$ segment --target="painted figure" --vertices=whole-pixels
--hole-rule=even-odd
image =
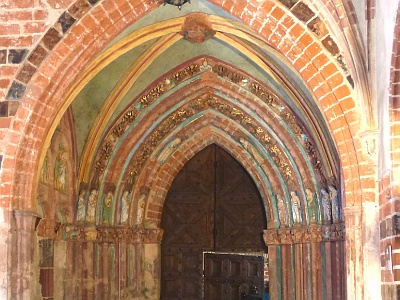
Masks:
[[[283,198],[279,193],[277,196],[277,205],[280,221],[281,227],[286,227],[288,224],[288,217],[284,199]]]
[[[97,202],[97,198],[98,192],[96,189],[92,189],[88,199],[88,206],[87,211],[86,222],[92,224],[95,222],[95,215]]]
[[[112,191],[108,191],[104,198],[103,205],[103,211],[102,216],[103,224],[107,225],[111,225],[112,221],[112,210],[113,196]]]
[[[295,191],[291,191],[291,200],[292,206],[293,222],[296,223],[301,223],[302,221],[300,209],[300,200]]]
[[[330,223],[332,218],[331,217],[331,204],[330,197],[328,193],[325,189],[322,188],[321,190],[322,202],[324,214],[324,219],[326,223]]]
[[[317,222],[317,215],[318,211],[316,198],[315,193],[314,193],[310,190],[312,189],[306,188],[306,192],[308,208],[310,223],[313,223]]]
[[[85,220],[86,208],[86,191],[85,189],[81,189],[78,198],[77,205],[77,209],[76,220],[78,224],[81,223],[83,223]]]
[[[127,190],[125,190],[122,195],[120,201],[120,224],[127,224],[129,213],[130,196],[130,192]]]
[[[338,192],[335,187],[330,185],[328,188],[329,188],[329,194],[332,207],[332,216],[334,221],[338,221],[340,218],[340,205]]]

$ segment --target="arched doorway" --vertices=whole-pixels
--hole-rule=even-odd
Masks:
[[[209,257],[205,262],[212,264],[219,260],[223,269],[220,279],[224,282],[219,285],[217,280],[203,284],[203,268],[208,269],[204,264],[203,256],[204,252],[229,253],[250,253],[262,255],[268,251],[261,237],[266,225],[265,213],[261,197],[254,182],[244,168],[229,154],[224,150],[213,143],[193,157],[182,169],[175,179],[168,193],[164,206],[161,226],[164,230],[164,235],[162,243],[162,262],[161,299],[203,299],[203,291],[205,294],[204,299],[208,299],[211,295],[223,290],[225,294],[239,293],[240,285],[253,283],[260,292],[262,290],[263,274],[259,268],[263,268],[255,259],[250,260],[245,255],[240,263],[240,256],[229,256]],[[223,267],[228,264],[255,267],[258,271],[252,272],[258,276],[248,278],[249,272],[242,274],[240,278],[231,273],[230,267]]]

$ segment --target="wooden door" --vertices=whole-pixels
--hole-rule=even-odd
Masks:
[[[204,257],[205,263],[205,269],[204,288],[205,292],[204,299],[211,300],[228,300],[253,299],[262,299],[263,289],[263,285],[264,261],[263,256],[253,256],[229,254],[205,253]]]
[[[261,198],[255,185],[246,171],[235,159],[221,148],[212,144],[193,157],[182,169],[174,180],[168,193],[164,206],[161,223],[164,233],[162,244],[161,299],[166,300],[195,300],[203,299],[203,252],[221,251],[238,252],[263,250],[262,233],[266,227],[264,213]]]
[[[266,229],[264,211],[260,195],[254,182],[250,176],[238,162],[230,155],[221,149],[223,151],[217,151],[216,156],[216,185],[215,204],[216,208],[215,221],[215,251],[228,252],[264,251],[266,248],[262,236],[262,228]]]

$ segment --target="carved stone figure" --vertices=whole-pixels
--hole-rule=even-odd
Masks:
[[[279,244],[279,242],[278,235],[276,230],[264,230],[264,234],[263,235],[264,241],[266,245],[275,245]]]
[[[54,169],[54,185],[55,189],[64,191],[66,187],[66,174],[67,170],[66,166],[66,162],[68,158],[68,153],[64,152],[56,159]]]
[[[96,189],[92,189],[88,199],[88,206],[87,210],[86,223],[93,224],[95,221],[95,215],[97,203],[97,198],[98,192]]]
[[[82,223],[85,221],[86,207],[86,191],[85,189],[81,189],[77,200],[77,207],[76,220],[78,224]]]
[[[296,223],[301,223],[302,221],[302,219],[300,209],[300,200],[295,191],[291,191],[291,202],[292,206],[293,222]]]
[[[292,244],[293,242],[293,235],[291,229],[282,229],[284,230],[279,230],[279,236],[281,244]]]
[[[335,187],[330,185],[328,188],[329,188],[329,194],[332,207],[332,216],[334,221],[338,221],[340,218],[340,204],[338,192]]]
[[[103,224],[108,225],[110,225],[112,222],[112,211],[113,195],[112,191],[108,191],[104,198],[103,205],[103,211],[102,216]]]
[[[250,142],[243,138],[240,138],[240,142],[244,148],[248,151],[259,164],[262,164],[264,160],[259,152]]]
[[[312,189],[306,188],[306,192],[308,208],[310,223],[316,223],[317,221],[317,212],[318,214],[317,202],[315,193],[310,190]]]
[[[280,221],[280,227],[284,227],[288,226],[288,217],[287,210],[285,205],[285,201],[281,195],[279,194],[276,196],[277,200],[277,205]]]
[[[303,229],[293,229],[292,234],[294,243],[303,243],[304,241],[304,233]]]
[[[129,207],[131,199],[130,195],[130,191],[126,190],[125,190],[122,195],[120,201],[120,224],[127,224],[128,220],[129,212]]]
[[[332,218],[331,217],[331,205],[330,197],[327,191],[323,188],[321,190],[322,202],[324,214],[324,217],[325,223],[331,223]]]
[[[47,183],[49,177],[48,170],[48,156],[46,155],[44,159],[40,174],[40,182]]]
[[[180,138],[175,138],[172,140],[166,145],[164,147],[160,152],[158,155],[157,160],[162,164],[166,161],[179,146],[182,142],[182,139]]]
[[[146,194],[141,194],[139,198],[138,203],[137,217],[136,224],[141,225],[143,221],[145,205],[145,201],[144,200],[146,196]]]

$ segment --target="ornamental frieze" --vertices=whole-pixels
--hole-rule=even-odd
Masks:
[[[345,228],[344,223],[338,223],[334,224],[324,225],[315,224],[308,226],[295,226],[291,228],[274,229],[270,229],[264,230],[263,238],[266,245],[269,246],[287,244],[310,243],[315,243],[333,241],[343,241],[345,238]]]
[[[142,226],[128,227],[115,227],[93,226],[65,225],[61,225],[57,230],[56,239],[71,240],[82,242],[92,242],[115,243],[123,242],[129,244],[152,243],[161,243],[163,235],[163,230],[159,228],[143,228]]]
[[[128,173],[129,176],[128,181],[130,183],[135,183],[137,177],[140,173],[145,163],[152,153],[155,147],[164,139],[166,135],[170,132],[179,124],[194,114],[193,110],[189,108],[182,108],[177,111],[168,117],[167,120],[163,123],[154,131],[152,133],[145,143],[140,149],[130,165],[130,169]]]
[[[293,181],[292,176],[292,171],[289,165],[282,158],[286,157],[281,151],[278,146],[271,141],[271,137],[266,133],[265,133],[263,128],[258,125],[255,120],[247,115],[239,109],[233,107],[218,98],[214,96],[212,96],[208,99],[207,104],[225,115],[230,118],[238,121],[262,143],[270,154],[274,162],[275,162],[284,178],[289,182]],[[246,140],[243,137],[242,140]],[[257,155],[255,157],[257,160]]]

